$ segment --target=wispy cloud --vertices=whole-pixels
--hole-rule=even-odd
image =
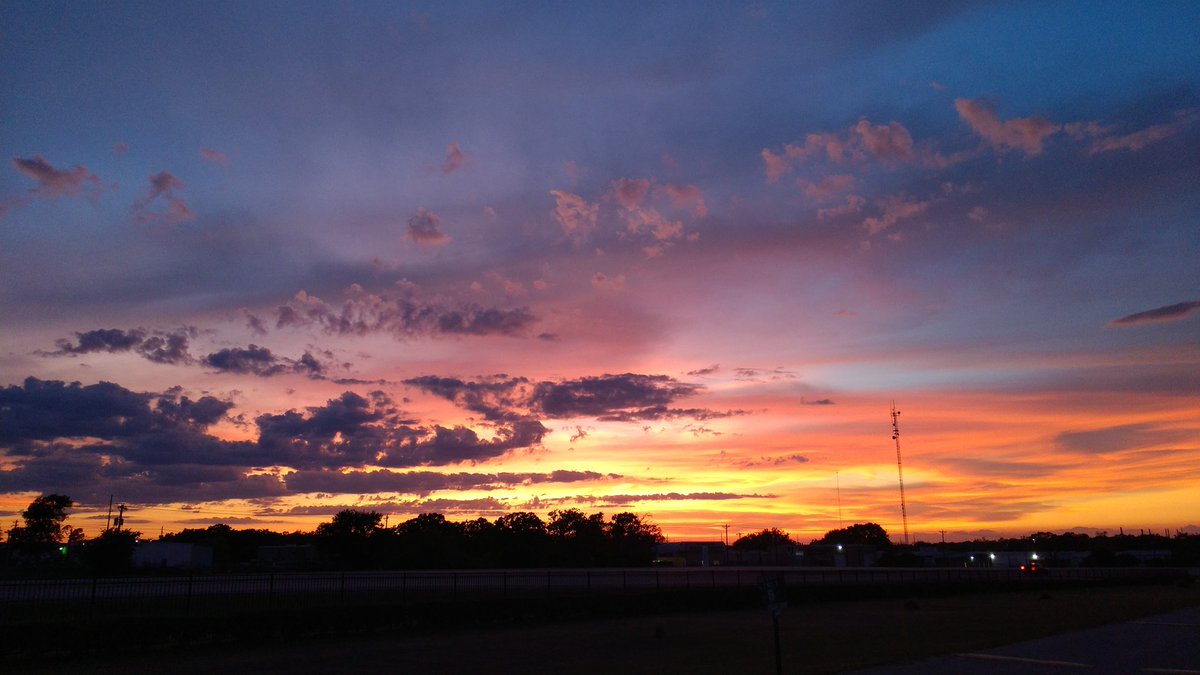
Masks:
[[[39,154],[31,158],[12,157],[11,163],[18,172],[35,181],[39,185],[29,190],[29,194],[48,199],[79,196],[87,190],[97,191],[100,186],[100,180],[84,166],[76,165],[66,170],[57,169]]]
[[[1200,300],[1177,303],[1148,310],[1121,317],[1110,322],[1109,326],[1124,327],[1152,323],[1165,323],[1178,321],[1186,318],[1192,313],[1200,310]]]

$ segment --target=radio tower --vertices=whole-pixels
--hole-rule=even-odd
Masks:
[[[900,494],[903,527],[904,543],[907,547],[909,543],[909,537],[906,508],[902,463],[899,436],[898,418],[901,412],[896,409],[895,403],[893,400],[891,411],[893,434],[892,438],[895,442]]]

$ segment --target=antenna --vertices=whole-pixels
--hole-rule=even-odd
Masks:
[[[905,546],[909,544],[909,535],[907,518],[900,443],[900,433],[898,423],[898,419],[901,413],[896,409],[895,402],[892,400],[891,415],[892,419],[893,435],[892,437],[895,442],[899,482],[904,541]]]

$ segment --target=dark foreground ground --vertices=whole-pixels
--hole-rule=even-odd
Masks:
[[[595,619],[577,618],[531,622],[489,623],[473,628],[405,630],[402,626],[362,630],[351,636],[281,634],[269,625],[247,626],[245,631],[257,631],[262,637],[216,638],[206,645],[202,636],[187,645],[160,645],[120,656],[54,655],[5,664],[12,673],[177,673],[248,672],[266,675],[301,675],[323,673],[568,673],[575,675],[622,673],[775,673],[773,617],[765,608],[718,611],[695,611]],[[882,664],[910,662],[924,657],[974,651],[1083,628],[1120,622],[1200,604],[1200,585],[1177,584],[1030,590],[952,595],[917,595],[879,599],[793,601],[778,617],[784,673],[832,673]],[[122,640],[126,628],[119,624],[111,626],[112,640]],[[72,636],[59,635],[66,645]]]

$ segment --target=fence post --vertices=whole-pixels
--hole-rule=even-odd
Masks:
[[[193,590],[193,575],[189,574],[188,578],[185,605],[185,616],[190,616],[191,610]]]
[[[340,577],[340,601],[342,605],[346,605],[346,575],[343,570]]]
[[[274,584],[275,576],[273,572],[269,574],[268,597],[268,609],[273,609],[274,593]]]

